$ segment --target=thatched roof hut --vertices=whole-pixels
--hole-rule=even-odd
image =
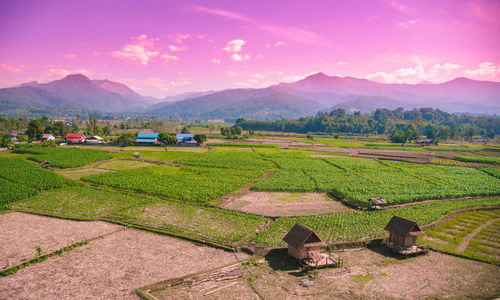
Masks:
[[[414,221],[406,219],[402,217],[397,216],[393,216],[389,222],[384,229],[390,232],[389,239],[389,243],[402,247],[409,247],[413,246],[417,244],[417,236],[425,234],[420,228],[418,224]]]
[[[325,247],[327,244],[321,240],[321,238],[311,229],[301,224],[297,223],[286,235],[283,239],[288,245],[288,254],[300,260],[307,258],[310,258],[314,260],[317,260],[321,258],[320,251],[321,247]]]

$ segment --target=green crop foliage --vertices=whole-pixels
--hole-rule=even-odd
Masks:
[[[104,217],[116,217],[137,223],[162,228],[168,228],[202,238],[206,238],[226,243],[237,242],[242,238],[251,234],[265,224],[265,219],[262,217],[192,204],[168,199],[161,199],[153,196],[129,194],[107,189],[82,186],[75,186],[47,191],[15,204],[15,208],[70,218],[97,219]]]
[[[132,154],[137,152],[141,153],[140,154],[139,158],[144,159],[162,161],[169,161],[181,158],[182,157],[191,155],[196,154],[195,152],[175,151],[145,151],[141,150],[137,151],[131,150],[125,150],[121,152],[123,153],[130,154],[133,158]]]
[[[363,239],[369,239],[381,237],[388,233],[383,229],[391,218],[396,215],[416,221],[421,225],[429,224],[433,222],[455,210],[465,209],[475,207],[479,207],[496,206],[500,205],[500,198],[494,198],[490,199],[462,200],[447,202],[434,202],[396,208],[395,209],[378,211],[364,211],[323,215],[294,217],[280,217],[269,227],[265,230],[261,231],[251,240],[258,245],[271,246],[286,246],[282,239],[284,236],[296,223],[300,223],[313,229],[324,241],[329,243],[342,242],[351,242]]]
[[[500,178],[500,168],[481,168],[479,169],[495,177]]]
[[[454,159],[456,160],[468,162],[486,163],[491,164],[500,164],[500,157],[496,157],[478,156],[455,156]]]
[[[37,148],[23,148],[15,149],[14,152],[19,153],[27,153],[34,155],[27,158],[37,162],[49,161],[52,166],[60,168],[72,168],[84,166],[94,162],[113,158],[113,156],[109,153],[97,150],[83,149],[67,148],[45,147],[41,147]]]
[[[241,170],[257,170],[270,171],[275,170],[276,166],[273,162],[264,160],[257,153],[249,152],[236,152],[228,151],[230,152],[223,151],[225,152],[210,152],[184,157],[176,161],[179,163],[186,165],[221,168]]]
[[[230,147],[239,147],[258,148],[276,148],[280,145],[274,144],[266,144],[246,143],[218,143],[212,142],[214,143],[206,143],[206,146],[211,146]]]
[[[48,170],[41,168],[35,164],[18,158],[8,158],[0,157],[0,209],[7,207],[7,204],[36,194],[38,191],[61,187],[68,184],[72,184],[72,182]]]
[[[388,161],[379,161],[346,157],[330,158],[312,158],[299,153],[291,154],[271,154],[261,153],[262,158],[275,162],[281,169],[273,176],[254,185],[253,189],[264,191],[314,191],[329,192],[340,198],[344,198],[354,205],[368,207],[370,198],[383,197],[390,204],[395,204],[426,200],[471,196],[500,195],[500,183],[498,179],[472,168],[451,167]]]
[[[165,166],[152,166],[114,172],[110,172],[97,175],[87,176],[81,178],[82,180],[102,185],[106,185],[122,189],[133,190],[174,199],[203,203],[216,199],[263,175],[263,171],[254,171],[212,168],[181,166],[183,167]]]

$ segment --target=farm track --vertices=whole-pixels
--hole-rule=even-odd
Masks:
[[[489,220],[485,223],[478,227],[472,232],[465,237],[463,239],[459,245],[457,246],[455,251],[460,254],[464,252],[467,247],[472,239],[482,230],[488,226],[492,224],[498,220],[500,220],[500,218],[495,218],[497,219],[493,219]]]

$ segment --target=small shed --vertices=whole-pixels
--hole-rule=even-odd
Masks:
[[[389,243],[399,247],[406,248],[417,245],[417,236],[425,234],[420,228],[418,224],[414,221],[406,219],[402,217],[397,216],[393,216],[389,222],[384,229],[389,231]]]
[[[198,143],[194,140],[194,134],[176,134],[177,145],[178,144],[194,144]]]
[[[104,143],[104,139],[101,137],[97,135],[93,136],[87,139],[86,142],[88,144],[102,144]]]
[[[286,235],[283,239],[288,245],[288,254],[300,260],[308,258],[312,259],[316,261],[321,259],[320,249],[326,246],[327,244],[321,240],[319,236],[311,229],[299,223],[297,223]]]
[[[371,198],[370,201],[373,204],[369,207],[372,209],[377,210],[382,209],[381,205],[383,205],[387,204],[387,202],[384,198],[380,197],[376,198]]]
[[[55,139],[55,137],[51,134],[43,134],[42,136],[42,140],[45,141],[54,141]]]

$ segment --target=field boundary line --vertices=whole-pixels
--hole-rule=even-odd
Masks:
[[[495,219],[491,219],[477,227],[476,229],[463,238],[459,245],[454,250],[458,253],[463,253],[469,244],[472,239],[482,230],[493,223],[498,220],[500,220],[500,218],[493,218]]]
[[[121,231],[126,229],[126,227],[123,227],[108,233],[89,239],[78,242],[59,249],[50,253],[39,256],[5,270],[0,271],[0,277],[6,277],[14,274],[18,271],[22,269],[30,266],[36,264],[44,262],[47,259],[51,257],[60,255],[66,252],[68,252],[74,249],[88,244],[89,243],[98,239],[104,238],[110,235]]]

